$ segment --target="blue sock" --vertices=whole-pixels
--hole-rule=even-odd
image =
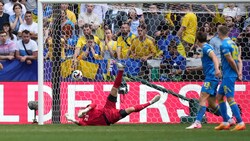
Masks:
[[[242,120],[238,106],[236,102],[235,101],[231,101],[229,104],[231,108],[232,112],[235,117],[237,121],[237,123],[243,122],[242,121]]]
[[[227,110],[226,103],[223,101],[219,102],[220,109],[219,107],[221,115],[223,119],[223,122],[228,122],[229,118],[228,113],[227,115]]]
[[[200,108],[197,114],[196,120],[201,122],[204,114],[205,114],[206,110],[206,106],[200,106]]]
[[[217,115],[222,116],[220,110],[220,106],[218,104],[214,110],[214,113]],[[227,113],[227,119],[231,119],[230,118]]]
[[[217,115],[221,116],[220,107],[218,104],[214,110],[214,114]]]

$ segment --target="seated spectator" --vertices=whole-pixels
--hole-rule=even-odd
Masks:
[[[52,20],[52,16],[51,18],[52,14],[52,7],[48,4],[43,4],[43,25],[45,26],[49,24],[49,22],[53,21]],[[38,16],[37,18],[38,14],[38,8],[35,8],[32,12],[32,17],[34,22],[38,23]]]
[[[69,5],[70,4],[63,3],[65,4],[61,4],[61,10],[65,10],[67,14],[68,19],[74,24],[76,24],[77,23],[76,16],[74,13],[73,11],[72,13],[72,11],[68,9]]]
[[[32,60],[37,60],[38,54],[38,48],[37,43],[33,40],[31,39],[31,35],[30,31],[26,30],[22,31],[22,39],[17,42],[17,48],[18,46],[16,53],[16,58],[22,62],[26,62],[28,64],[32,64]]]
[[[237,38],[240,33],[240,30],[235,26],[235,22],[234,18],[233,18],[229,16],[225,18],[226,22],[226,26],[229,27],[230,31],[228,36],[234,41],[236,41]]]
[[[89,34],[86,34],[84,38],[86,43],[85,43],[83,47],[78,48],[81,55],[81,58],[72,58],[74,59],[72,62],[72,59],[68,59],[61,63],[61,75],[64,79],[65,78],[71,75],[72,71],[76,69],[81,70],[83,73],[83,80],[89,81],[96,80],[103,80],[103,77],[101,73],[101,66],[100,61],[101,63],[103,58],[101,52],[101,48],[95,43],[95,39],[93,35]]]
[[[75,47],[75,43],[78,37],[76,36],[75,35],[74,30],[75,32],[75,27],[73,23],[68,19],[66,14],[66,10],[61,10],[61,37],[60,41],[61,53],[61,60],[70,59],[68,58],[73,58],[74,51]],[[46,54],[45,59],[49,59],[51,60],[53,56],[52,57],[53,48],[52,33],[50,32],[47,37],[45,42],[46,42],[47,49],[47,53]]]
[[[45,50],[46,54],[45,56],[45,60],[52,60],[53,56],[53,44],[54,46],[53,42],[51,32],[47,38],[46,37],[45,44]],[[62,61],[66,59],[65,49],[67,45],[65,39],[63,38],[62,37],[60,41],[61,53],[61,59]]]
[[[223,16],[226,17],[231,17],[235,20],[234,21],[238,22],[241,21],[242,14],[240,8],[236,7],[235,3],[229,3],[223,10]]]
[[[105,31],[105,38],[103,50],[103,58],[106,62],[107,60],[107,65],[103,67],[107,68],[106,69],[102,69],[103,75],[104,80],[114,80],[115,76],[114,74],[113,76],[114,68],[113,70],[114,63],[115,61],[113,60],[117,59],[117,41],[112,40],[113,36],[111,29],[106,28]]]
[[[16,44],[12,41],[11,40],[7,40],[7,33],[4,31],[0,31],[0,60],[13,60],[15,57]]]
[[[205,22],[204,24],[203,22],[202,28],[201,26],[200,31],[208,33],[207,34],[207,41],[209,42],[214,35],[213,30],[213,26],[212,28],[211,23]]]
[[[117,56],[119,60],[122,59],[127,59],[129,55],[128,52],[130,48],[132,39],[134,39],[136,36],[130,32],[130,30],[129,23],[126,22],[122,24],[121,31],[121,35],[118,37],[117,42]]]
[[[74,34],[75,36],[75,27],[74,23],[70,20],[68,19],[67,15],[66,10],[61,10],[61,19],[60,17],[61,21],[61,27],[63,34],[63,36],[64,34],[66,39],[71,38]]]
[[[93,14],[94,5],[92,4],[88,4],[86,5],[87,11],[83,13],[81,13],[79,14],[78,21],[78,25],[79,27],[83,27],[84,24],[90,24],[92,29],[95,30],[100,26],[100,23],[98,17],[94,12]]]
[[[27,30],[30,32],[31,38],[33,40],[37,40],[38,36],[38,24],[34,22],[33,21],[32,16],[32,12],[28,11],[25,14],[25,18],[24,16],[25,22],[20,25],[18,32],[18,36],[21,37],[22,35],[22,31]]]
[[[22,14],[22,8],[21,4],[17,3],[15,3],[13,7],[13,10],[15,14],[10,16],[9,18],[10,26],[11,24],[11,29],[12,29],[14,34],[17,35],[18,33],[18,32],[20,25],[24,23],[24,14]]]
[[[240,34],[237,38],[237,44],[240,48],[241,46],[241,53],[242,59],[250,59],[250,26],[249,24],[246,28],[246,30],[241,33]]]
[[[15,42],[16,44],[17,42],[17,38],[15,34],[13,34],[9,23],[4,23],[3,26],[3,32],[4,30],[7,34],[7,40],[11,40]]]
[[[147,31],[147,28],[145,24],[140,24],[142,25],[139,25],[137,29],[138,29],[138,37],[134,38],[131,42],[131,46],[129,51],[128,54],[130,54],[130,58],[134,59],[138,59],[141,61],[142,65],[140,69],[139,77],[143,78],[144,79],[149,80],[149,69],[147,64],[147,60],[152,58],[155,57],[156,53],[157,52],[156,47],[154,43],[151,38],[150,38],[146,35]]]
[[[104,4],[105,3],[101,4],[94,4],[94,6],[93,13],[94,13],[98,16],[99,22],[100,23],[102,23],[105,18],[105,15],[109,7],[108,4]],[[85,13],[87,10],[86,4],[81,4],[80,9],[80,13]]]
[[[178,81],[182,80],[182,75],[183,75],[186,68],[186,59],[178,53],[177,49],[177,45],[175,41],[172,40],[170,43],[168,52],[164,55],[162,61],[160,65],[160,75],[161,73],[160,81]]]
[[[95,61],[101,59],[101,48],[97,45],[99,44],[96,44],[94,40],[94,36],[92,35],[87,35],[86,38],[87,43],[84,46],[81,51],[83,55],[82,58],[84,60],[89,61],[87,62],[98,63]]]
[[[112,59],[116,59],[117,57],[117,41],[114,41],[113,39],[113,35],[111,29],[105,29],[105,39],[104,43],[105,41],[103,52],[104,50],[104,58],[105,60]]]
[[[68,38],[66,45],[65,49],[66,47],[65,55],[65,59],[72,59],[74,55],[75,48],[76,42],[77,44],[78,37],[76,36],[71,37],[73,38]]]
[[[73,22],[67,18],[67,15],[66,10],[61,10],[61,21],[62,37],[61,41],[62,49],[61,47],[62,51],[62,58],[63,60],[68,58],[72,58],[74,53],[74,48],[75,50],[74,46],[71,46],[72,43],[69,42],[69,40],[74,40],[75,36],[75,26]]]
[[[26,12],[26,7],[22,4],[18,2],[20,1],[16,0],[10,0],[10,2],[6,3],[5,2],[4,8],[4,12],[10,15],[11,16],[15,14],[14,8],[15,4],[19,4],[22,10],[21,12],[23,13],[20,15],[24,15]]]
[[[180,54],[184,57],[186,57],[186,55],[184,47],[181,42],[178,36],[174,35],[170,32],[169,27],[168,25],[164,25],[161,30],[161,34],[157,42],[157,45],[159,50],[157,54],[157,57],[161,57],[163,55],[167,52],[168,52],[168,47],[171,41],[174,40],[177,44],[177,49]]]
[[[0,22],[1,20],[0,25],[0,31],[3,30],[3,24],[5,23],[9,23],[9,14],[3,12],[3,8],[4,4],[1,0],[0,2]]]
[[[86,24],[82,27],[83,29],[83,33],[84,35],[78,38],[77,44],[76,44],[75,48],[74,57],[73,55],[74,66],[76,66],[77,60],[77,59],[81,59],[83,58],[83,54],[81,53],[80,52],[85,45],[86,45],[87,41],[86,36],[91,35],[92,35],[92,31],[91,26],[92,25]],[[102,44],[100,40],[97,36],[94,36],[94,42],[100,47],[102,47]]]
[[[134,35],[138,36],[137,28],[142,21],[140,19],[142,18],[139,18],[136,12],[136,10],[137,9],[133,8],[129,10],[128,13],[128,21],[130,25],[130,29],[131,33],[136,34]]]

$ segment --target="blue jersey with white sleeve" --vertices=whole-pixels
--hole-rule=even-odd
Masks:
[[[231,55],[234,60],[237,66],[238,62],[238,54],[239,54],[237,45],[229,38],[227,38],[223,40],[222,43],[221,48],[220,46],[221,58],[222,72],[223,78],[233,77],[237,77],[238,76],[234,69],[231,67],[225,56],[231,54]]]
[[[213,61],[210,57],[209,54],[212,52],[214,52],[214,50],[212,46],[206,43],[205,43],[202,48],[202,56],[201,60],[202,62],[203,72],[205,76],[205,79],[208,80],[218,80],[218,78],[216,78],[215,74],[215,70]]]

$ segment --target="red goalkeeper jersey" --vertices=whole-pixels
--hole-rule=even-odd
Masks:
[[[107,100],[105,105],[104,108],[100,109],[98,109],[96,108],[96,104],[93,104],[89,105],[92,109],[84,115],[81,121],[79,121],[79,124],[83,126],[86,125],[102,125],[106,126],[114,123],[121,119],[121,116],[119,112],[121,110],[116,109],[115,102],[110,102],[112,101]]]
[[[81,121],[79,123],[84,126],[85,125],[107,125],[103,112],[103,110],[101,109],[97,109],[93,108],[95,109],[91,109],[87,114],[83,116]]]

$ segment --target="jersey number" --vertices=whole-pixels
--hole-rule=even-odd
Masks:
[[[208,89],[209,89],[211,85],[210,86],[210,82],[205,82],[204,85],[205,88]]]
[[[232,47],[234,49],[232,53],[232,56],[234,60],[238,60],[238,56],[239,52],[238,53],[238,48],[233,42]]]

